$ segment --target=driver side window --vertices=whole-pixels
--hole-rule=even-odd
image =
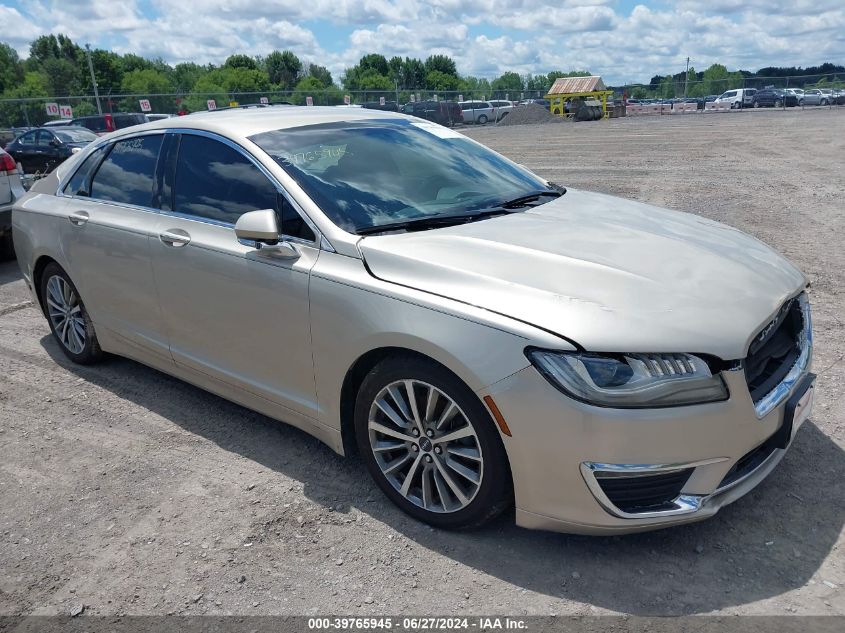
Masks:
[[[277,211],[281,232],[286,235],[309,240],[315,239],[313,232],[286,199],[278,193],[273,183],[249,160],[238,151],[219,141],[203,136],[183,134],[180,141],[173,189],[174,211],[233,225],[243,213],[269,208]]]

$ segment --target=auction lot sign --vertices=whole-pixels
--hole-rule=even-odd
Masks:
[[[50,102],[45,104],[46,113],[50,116],[59,116],[60,113],[59,104]]]

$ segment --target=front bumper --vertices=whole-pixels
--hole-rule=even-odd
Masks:
[[[617,534],[649,530],[705,519],[751,490],[775,468],[787,449],[769,447],[784,420],[787,399],[758,418],[741,369],[722,372],[732,397],[723,402],[664,409],[625,410],[596,407],[571,400],[556,390],[531,366],[486,389],[498,406],[513,434],[504,438],[513,477],[517,523],[523,527],[584,534]],[[651,511],[626,512],[608,499],[597,479],[613,470],[654,474],[685,471],[686,478],[673,504]],[[812,408],[812,386],[794,416],[794,424],[784,446],[788,445]],[[788,396],[805,387],[809,369],[809,359]]]

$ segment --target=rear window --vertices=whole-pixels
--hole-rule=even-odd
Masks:
[[[78,195],[86,196],[90,195],[90,175],[99,163],[107,147],[100,147],[90,154],[79,167],[64,189],[64,193],[71,196]]]
[[[162,134],[132,138],[117,142],[99,168],[92,181],[90,194],[92,198],[146,207],[150,207],[157,160],[163,137]]]
[[[146,116],[142,114],[115,114],[113,116],[114,124],[116,129],[122,129],[147,122]]]

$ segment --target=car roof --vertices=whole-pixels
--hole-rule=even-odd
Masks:
[[[122,129],[108,136],[114,138],[149,130],[170,129],[193,129],[216,133],[229,138],[245,138],[268,131],[337,122],[351,122],[384,119],[394,119],[417,120],[406,115],[391,111],[362,108],[339,108],[332,106],[292,106],[281,108],[236,109],[221,111],[196,112],[186,116],[168,118]]]

